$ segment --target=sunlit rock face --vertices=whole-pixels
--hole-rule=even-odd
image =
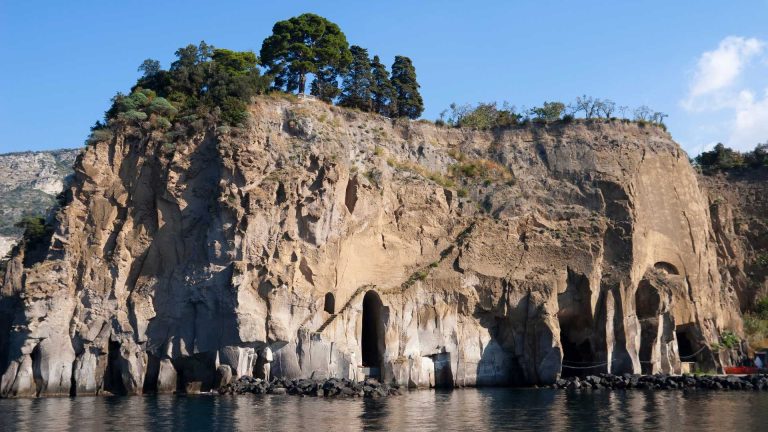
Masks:
[[[71,201],[59,210],[57,227],[44,260],[24,266],[21,254],[8,263],[0,307],[0,394],[5,396],[206,391],[229,371],[233,375],[361,378],[368,374],[409,386],[449,386],[547,384],[562,374],[610,372],[679,372],[682,358],[715,367],[722,361],[707,348],[723,329],[741,330],[736,296],[720,277],[708,206],[686,156],[663,130],[615,121],[533,124],[503,131],[479,132],[437,127],[426,122],[394,121],[309,100],[294,101],[264,97],[253,103],[247,128],[199,126],[175,143],[165,143],[164,134],[124,126],[111,141],[89,146],[77,163]]]

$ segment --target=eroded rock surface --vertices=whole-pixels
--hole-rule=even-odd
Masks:
[[[325,379],[380,375],[382,382],[411,386],[456,386],[554,383],[560,377],[589,368],[589,373],[680,372],[680,357],[716,367],[722,361],[707,348],[724,328],[741,331],[736,292],[720,276],[708,202],[685,155],[663,130],[618,122],[533,125],[497,132],[475,132],[387,119],[306,100],[297,102],[262,97],[252,107],[252,122],[244,129],[206,127],[175,144],[164,143],[163,134],[126,128],[111,141],[90,146],[77,164],[71,202],[61,209],[46,260],[24,269],[21,255],[9,262],[0,304],[1,396],[204,391],[240,376]]]
[[[753,306],[757,299],[768,296],[768,168],[746,168],[742,170],[700,176],[699,180],[708,197],[711,209],[712,225],[716,234],[721,272],[724,279],[736,290],[742,310],[746,310]]]

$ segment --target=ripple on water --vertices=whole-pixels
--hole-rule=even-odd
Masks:
[[[495,389],[491,388],[448,391],[414,391],[401,396],[375,400],[302,398],[289,396],[193,396],[97,397],[0,400],[0,431],[49,431],[156,430],[185,431],[220,430],[312,430],[316,431],[377,430],[422,431],[539,430],[617,430],[734,431],[768,430],[768,392],[601,391],[576,393],[547,389]]]

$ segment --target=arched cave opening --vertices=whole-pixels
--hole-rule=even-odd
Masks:
[[[363,302],[362,331],[361,342],[362,366],[371,368],[371,375],[378,375],[380,369],[385,347],[384,340],[383,305],[379,296],[375,291],[368,291],[364,297]]]
[[[636,314],[640,324],[640,341],[639,357],[642,374],[649,374],[653,373],[652,355],[654,347],[656,343],[658,334],[659,318],[661,311],[661,298],[658,290],[649,283],[649,281],[644,279],[640,284],[635,295]]]
[[[33,379],[36,385],[36,397],[40,397],[39,396],[44,384],[41,367],[42,355],[40,346],[39,342],[34,348],[30,354],[31,359],[32,363],[33,373]]]
[[[675,330],[678,350],[678,353],[681,361],[686,362],[690,362],[695,361],[695,355],[699,347],[693,334],[693,327],[690,323],[686,325],[677,326]]]
[[[115,395],[126,395],[127,393],[122,377],[120,351],[121,344],[119,342],[111,341],[108,344],[107,362],[103,384],[103,389]]]
[[[560,329],[560,341],[563,351],[561,376],[565,377],[590,375],[606,371],[605,365],[600,365],[593,344],[593,322],[590,301],[590,294],[589,281],[586,276],[579,274],[568,269],[568,274],[566,291],[558,295],[558,302],[559,306],[558,317]]]
[[[330,314],[334,314],[335,312],[335,298],[333,294],[329,292],[325,294],[324,303],[324,311]]]

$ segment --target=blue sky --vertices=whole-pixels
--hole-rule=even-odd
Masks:
[[[202,40],[229,49],[258,51],[274,22],[305,12],[315,12],[339,24],[351,43],[364,46],[390,64],[395,55],[407,55],[414,60],[426,105],[425,118],[433,119],[452,102],[507,101],[519,107],[531,107],[547,100],[570,101],[583,94],[613,99],[620,105],[646,105],[670,115],[667,121],[674,138],[692,154],[718,141],[746,150],[768,138],[768,0],[738,1],[481,1],[398,1],[377,2],[345,1],[123,1],[0,0],[0,46],[3,55],[0,70],[0,152],[46,149],[81,146],[93,122],[101,118],[116,90],[127,91],[138,75],[136,68],[144,58],[157,58],[167,68],[177,47]]]

